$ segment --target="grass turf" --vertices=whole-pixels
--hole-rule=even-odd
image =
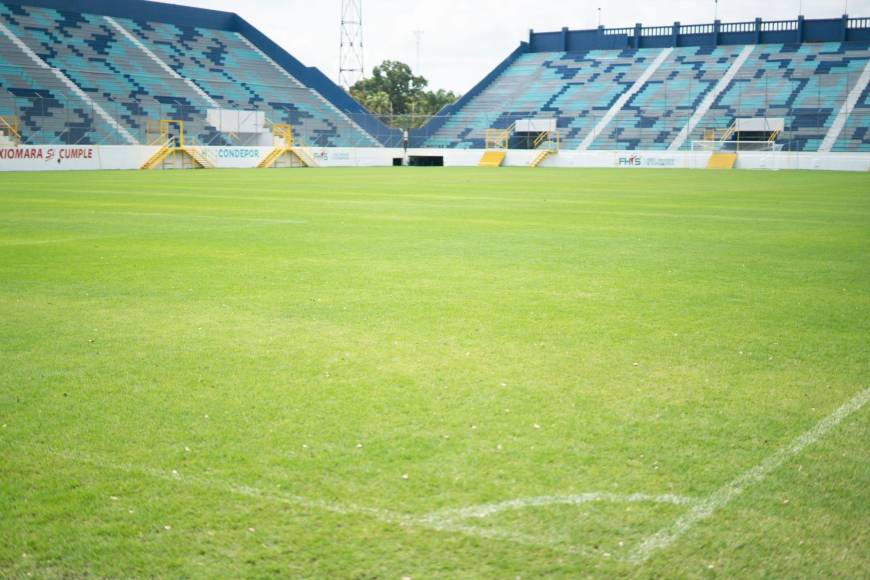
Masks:
[[[419,518],[433,512],[530,497],[593,493],[671,495],[702,499],[761,462],[868,386],[870,319],[870,178],[858,174],[576,170],[346,169],[345,170],[0,174],[0,576],[201,576],[466,577],[561,576],[866,576],[870,570],[870,412],[862,411],[643,563],[627,561],[640,542],[687,512],[683,505],[607,501],[511,510],[434,529]]]

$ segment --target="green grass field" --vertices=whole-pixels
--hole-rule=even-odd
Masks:
[[[614,577],[869,577],[870,565],[870,353],[870,176],[865,174],[511,169],[488,171],[470,168],[0,174],[0,576],[453,578]]]

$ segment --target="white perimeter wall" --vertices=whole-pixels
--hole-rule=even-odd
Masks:
[[[158,149],[153,146],[23,146],[19,147],[0,147],[0,171],[92,170],[109,169],[137,169]],[[621,151],[563,151],[544,160],[543,167],[619,168],[628,170],[638,168],[704,168],[711,154],[707,152]],[[870,154],[835,153],[745,152],[738,155],[737,168],[776,170],[784,169],[866,171],[870,168]],[[401,149],[379,148],[314,148],[309,151],[322,167],[346,167],[391,166],[394,158],[405,156]],[[253,168],[271,151],[272,147],[198,147],[218,168]],[[410,149],[407,155],[444,156],[445,166],[476,166],[482,154],[482,150],[432,149]],[[505,166],[527,166],[536,155],[536,151],[512,150],[507,153]]]

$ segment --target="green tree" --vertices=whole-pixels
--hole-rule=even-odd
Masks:
[[[377,115],[382,116],[390,116],[393,110],[389,94],[383,91],[378,91],[373,93],[365,93],[360,95],[360,101],[368,110]]]
[[[358,81],[350,90],[351,96],[373,113],[383,118],[395,127],[416,127],[422,125],[428,117],[436,113],[444,106],[456,101],[458,96],[452,92],[440,89],[435,92],[425,90],[429,83],[423,76],[415,76],[409,66],[401,62],[387,60],[373,69],[371,77]]]

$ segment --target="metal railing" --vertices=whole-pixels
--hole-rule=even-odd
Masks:
[[[756,22],[740,22],[738,23],[724,23],[720,25],[720,33],[751,32],[755,31],[756,26]]]
[[[765,32],[776,31],[792,31],[798,29],[798,22],[795,20],[789,20],[785,21],[765,21],[761,23],[761,31]]]

